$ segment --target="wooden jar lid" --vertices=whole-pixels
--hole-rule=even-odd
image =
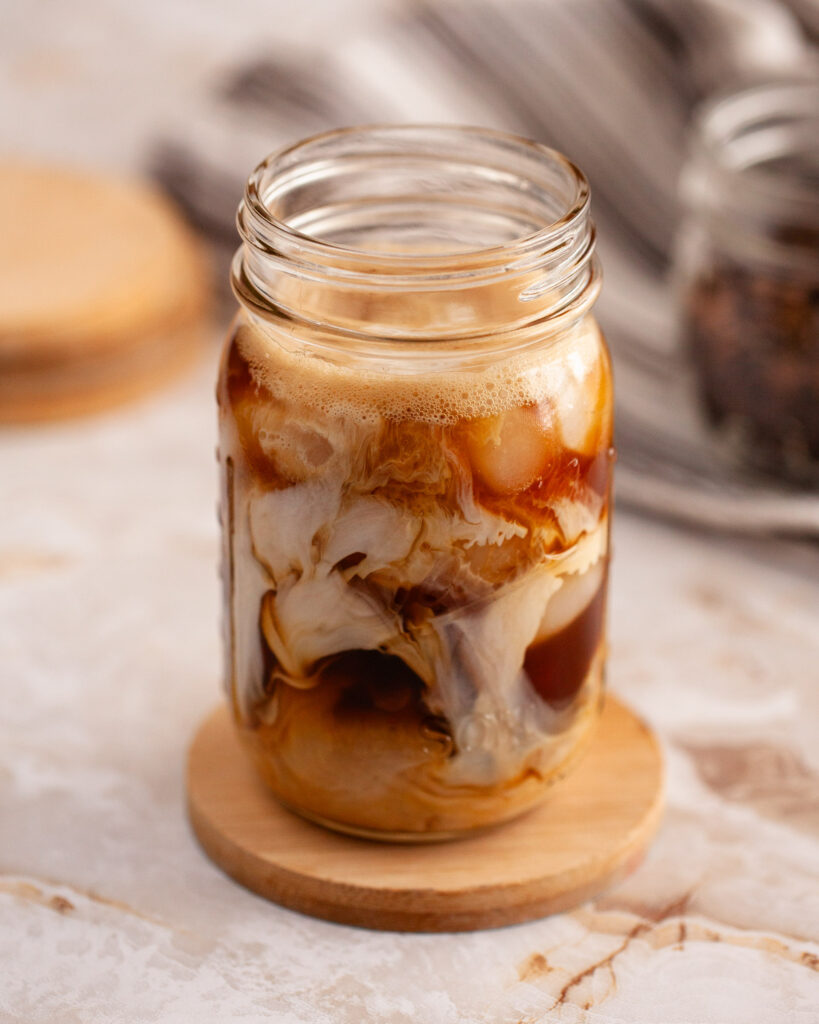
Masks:
[[[117,403],[166,380],[191,360],[206,322],[207,281],[203,259],[194,238],[170,203],[149,185],[55,168],[0,163],[0,421],[32,420],[80,413]]]
[[[340,835],[310,823],[284,809],[261,783],[241,746],[226,708],[214,712],[199,728],[189,753],[187,787],[189,812],[194,831],[209,857],[237,881],[267,898],[295,910],[337,922],[374,928],[413,931],[462,931],[517,923],[573,907],[629,873],[639,862],[660,820],[663,784],[662,760],[655,735],[625,706],[610,696],[589,750],[571,774],[555,786],[542,805],[525,816],[474,837],[435,844],[388,844]]]

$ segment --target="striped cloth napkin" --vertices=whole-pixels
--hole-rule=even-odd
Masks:
[[[663,515],[739,532],[819,536],[819,494],[794,489],[744,470],[710,436],[700,420],[690,369],[678,343],[669,277],[678,213],[677,186],[692,110],[711,93],[798,69],[817,73],[818,0],[660,0],[414,0],[389,6],[375,17],[371,5],[352,15],[344,38],[317,40],[307,50],[255,54],[218,81],[203,84],[200,109],[186,112],[184,124],[160,141],[152,157],[152,171],[225,255],[236,245],[233,217],[246,171],[275,146],[328,127],[376,121],[448,121],[501,127],[542,141],[568,154],[590,177],[606,282],[598,310],[614,354],[617,388],[617,501]]]

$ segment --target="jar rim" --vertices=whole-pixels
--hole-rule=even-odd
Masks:
[[[693,156],[719,179],[718,185],[731,200],[731,205],[758,203],[783,204],[783,208],[815,215],[818,208],[816,187],[789,175],[778,174],[762,164],[778,157],[789,157],[796,154],[798,133],[805,129],[813,148],[819,152],[819,76],[802,76],[797,78],[777,78],[719,94],[702,104],[692,122]]]
[[[336,277],[351,279],[361,274],[370,285],[381,283],[391,288],[416,287],[420,276],[444,286],[456,286],[475,278],[485,281],[492,271],[503,272],[546,260],[553,253],[558,259],[573,242],[571,235],[588,215],[590,191],[586,177],[574,163],[558,151],[536,141],[512,133],[472,126],[428,123],[392,125],[384,123],[348,127],[321,132],[272,152],[251,172],[237,215],[237,226],[245,243],[272,254],[285,253]],[[394,152],[381,155],[399,156],[404,148],[430,138],[438,145],[461,138],[493,145],[529,159],[531,168],[539,163],[559,170],[570,190],[563,213],[540,228],[501,244],[489,244],[458,251],[429,253],[386,252],[342,245],[305,232],[275,214],[270,205],[271,191],[283,174],[298,172],[300,162],[329,145],[367,138],[382,145],[398,144]],[[427,157],[436,160],[436,154],[428,150]],[[332,265],[334,260],[343,261],[343,266]]]
[[[340,336],[385,342],[454,341],[490,335],[509,340],[512,332],[548,334],[581,317],[596,299],[600,286],[588,182],[580,170],[563,155],[538,142],[491,129],[440,124],[364,125],[324,132],[271,153],[251,174],[236,219],[243,243],[233,263],[232,286],[241,304],[264,318]]]

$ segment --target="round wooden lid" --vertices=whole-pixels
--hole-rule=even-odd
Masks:
[[[0,165],[0,413],[0,419],[23,419],[81,411],[125,397],[175,372],[201,332],[205,318],[207,283],[202,257],[192,235],[168,201],[150,185],[55,168],[9,163]]]
[[[610,696],[588,752],[568,777],[556,785],[541,806],[521,818],[469,838],[430,844],[388,844],[340,835],[312,824],[283,808],[259,780],[243,750],[226,708],[216,711],[200,727],[189,753],[187,785],[189,812],[194,831],[209,857],[242,885],[289,908],[337,922],[374,928],[413,931],[462,931],[517,923],[575,906],[626,875],[638,864],[660,821],[663,784],[662,760],[656,737],[628,708]]]

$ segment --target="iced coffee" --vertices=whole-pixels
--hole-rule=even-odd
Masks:
[[[582,749],[597,717],[603,688],[612,429],[611,375],[606,345],[593,318],[575,296],[552,315],[561,292],[542,288],[536,295],[531,320],[508,334],[459,333],[465,304],[472,319],[513,313],[521,293],[510,273],[492,273],[491,284],[439,303],[408,289],[378,305],[367,290],[322,291],[323,315],[297,319],[291,310],[315,312],[319,285],[279,281],[271,311],[246,281],[237,289],[244,303],[224,352],[219,387],[227,675],[231,705],[244,743],[263,778],[283,804],[318,822],[365,836],[412,839],[451,837],[512,818],[536,804]],[[388,286],[381,272],[373,288]]]

